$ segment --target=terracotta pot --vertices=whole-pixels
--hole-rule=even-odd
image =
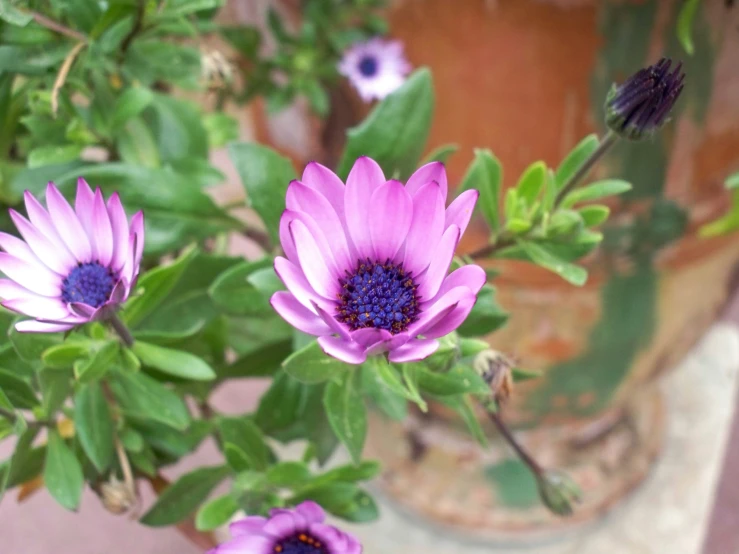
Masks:
[[[488,338],[494,347],[516,356],[522,366],[544,370],[544,377],[519,387],[504,416],[526,431],[522,437],[545,463],[573,468],[587,496],[580,519],[599,513],[641,480],[658,451],[661,438],[660,411],[649,382],[680,359],[717,315],[735,285],[734,272],[739,255],[739,243],[731,238],[699,239],[696,230],[729,207],[722,180],[739,166],[739,9],[729,9],[721,2],[703,2],[694,26],[695,56],[688,57],[674,36],[679,0],[398,0],[388,12],[392,34],[403,41],[412,64],[432,67],[437,101],[429,148],[454,142],[462,148],[447,164],[452,184],[459,181],[475,147],[489,147],[502,162],[509,185],[533,160],[542,159],[554,167],[583,135],[601,130],[603,100],[610,85],[664,55],[684,59],[688,84],[671,123],[649,143],[617,145],[593,177],[610,175],[632,181],[635,190],[613,205],[615,216],[606,231],[604,246],[586,261],[592,274],[587,286],[577,289],[541,269],[515,262],[493,262],[503,272],[496,281],[502,305],[513,314],[507,327]],[[490,536],[488,531],[530,528],[548,520],[528,488],[520,495],[503,490],[511,475],[526,480],[502,449],[488,455],[470,443],[456,421],[415,419],[402,427],[377,418],[370,442],[388,467],[387,490],[402,504],[441,523],[449,523]],[[334,159],[345,126],[361,118],[366,108],[337,94],[334,113],[323,128],[297,107],[291,128],[314,129],[309,140],[280,141],[274,121],[256,117],[260,138],[291,154],[297,162]],[[487,232],[480,220],[472,225],[461,248],[469,250],[486,242]],[[387,438],[409,434],[415,445],[421,436],[423,456],[411,456],[418,448],[401,449]]]

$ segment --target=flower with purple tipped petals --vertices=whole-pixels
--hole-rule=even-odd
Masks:
[[[338,65],[339,73],[347,77],[366,103],[374,99],[381,100],[401,86],[411,68],[403,53],[403,44],[399,41],[389,41],[378,38],[374,38],[365,42],[354,44],[344,52],[343,56]]]
[[[230,525],[232,539],[209,551],[208,554],[362,554],[362,546],[355,537],[336,528],[325,524],[325,513],[319,505],[310,501],[305,501],[292,510],[282,509],[272,509],[269,518],[253,516],[236,521]]]
[[[621,136],[630,140],[639,140],[651,135],[664,124],[683,89],[685,76],[680,62],[670,72],[672,61],[668,58],[663,58],[657,63],[639,71],[619,86],[613,85],[606,101],[606,122],[609,128]]]
[[[434,161],[418,169],[405,184],[395,180],[387,180],[378,164],[370,158],[362,157],[357,160],[348,176],[346,185],[330,170],[315,162],[307,165],[301,181],[293,181],[287,190],[285,211],[280,222],[280,240],[286,256],[275,258],[275,271],[289,290],[273,294],[271,304],[286,321],[301,331],[318,337],[318,343],[327,354],[351,364],[362,364],[369,355],[387,353],[390,362],[410,362],[426,358],[438,348],[437,339],[453,331],[466,319],[486,278],[484,270],[477,265],[467,265],[447,275],[457,245],[468,224],[478,196],[475,190],[464,191],[446,210],[447,178],[443,164]]]
[[[144,245],[143,212],[136,213],[129,223],[117,192],[106,203],[99,188],[94,193],[83,179],[79,179],[74,210],[51,182],[46,189],[47,211],[29,191],[24,192],[28,219],[11,208],[10,215],[23,239],[0,232],[0,270],[7,277],[0,280],[0,297],[5,308],[35,318],[15,324],[18,332],[51,332],[66,331],[92,320],[105,319],[127,298],[137,278]]]

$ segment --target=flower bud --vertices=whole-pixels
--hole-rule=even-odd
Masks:
[[[682,71],[682,63],[678,63],[674,70],[670,72],[672,61],[668,58],[662,58],[658,63],[640,70],[619,86],[613,85],[607,97],[605,106],[607,126],[621,137],[635,141],[648,137],[663,126],[683,89],[685,75]]]
[[[513,387],[512,369],[514,365],[512,361],[501,353],[490,349],[481,352],[477,355],[473,363],[474,368],[490,387],[491,391],[496,402],[506,401],[512,393]]]
[[[135,491],[114,476],[111,476],[110,480],[101,484],[99,488],[99,496],[106,510],[118,516],[127,512],[137,505],[137,497]]]
[[[233,66],[223,54],[218,49],[201,54],[201,77],[208,89],[218,89],[223,88],[232,82],[234,73]]]
[[[540,498],[546,507],[553,513],[560,516],[570,516],[573,512],[573,504],[581,502],[581,491],[578,485],[565,473],[555,470],[546,470],[538,476],[537,481]]]

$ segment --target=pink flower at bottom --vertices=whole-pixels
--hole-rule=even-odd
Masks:
[[[486,278],[484,270],[477,265],[467,265],[447,275],[457,245],[470,220],[478,195],[474,190],[465,191],[445,210],[447,179],[443,164],[434,162],[421,167],[404,184],[395,180],[387,180],[378,164],[370,158],[361,157],[356,162],[344,184],[333,172],[315,162],[307,165],[301,182],[293,181],[287,189],[286,208],[280,223],[280,240],[286,256],[275,258],[275,271],[289,290],[275,293],[271,299],[272,306],[289,323],[301,331],[318,337],[318,343],[327,354],[351,364],[361,364],[371,355],[387,352],[390,362],[410,362],[426,358],[439,347],[436,339],[452,332],[466,319]]]

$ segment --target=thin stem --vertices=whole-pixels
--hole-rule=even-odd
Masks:
[[[132,42],[136,35],[142,30],[146,4],[146,0],[138,0],[137,9],[133,26],[129,32],[122,41],[120,53],[122,58],[124,57]]]
[[[26,420],[27,425],[30,427],[43,427],[56,428],[57,424],[55,421],[47,419],[38,419],[36,420]],[[2,407],[0,407],[0,416],[2,416],[13,422],[17,421],[19,415],[15,412]]]
[[[244,236],[250,239],[256,243],[266,252],[270,252],[272,249],[272,243],[270,238],[268,234],[258,229],[250,227],[246,227],[243,231]]]
[[[87,37],[83,34],[73,29],[67,27],[37,12],[30,12],[30,14],[39,25],[63,35],[70,37],[82,42],[87,42]]]
[[[118,316],[117,314],[113,314],[108,317],[107,321],[113,329],[119,336],[124,344],[129,347],[132,347],[134,343],[134,338],[127,327],[123,322]]]
[[[554,210],[558,207],[564,199],[579,183],[590,171],[603,156],[618,140],[618,136],[610,129],[601,140],[595,151],[585,160],[574,174],[569,178],[556,197],[554,204]]]
[[[491,257],[490,256],[494,253],[515,244],[515,241],[511,238],[505,237],[507,238],[499,239],[492,243],[479,248],[465,255],[475,259]]]
[[[486,407],[486,412],[490,419],[495,425],[500,433],[506,441],[511,446],[518,456],[530,469],[535,475],[539,476],[543,474],[544,470],[539,464],[517,441],[512,432],[503,421],[499,414]]]
[[[53,86],[51,94],[51,105],[53,117],[56,117],[58,108],[58,99],[59,93],[64,84],[75,59],[86,45],[86,42],[79,42],[70,52],[65,59],[61,67]]]

